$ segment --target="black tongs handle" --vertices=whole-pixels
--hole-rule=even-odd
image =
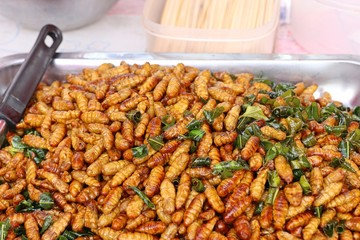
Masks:
[[[35,43],[29,54],[21,66],[11,84],[6,91],[0,106],[0,118],[5,119],[9,127],[14,127],[21,119],[27,105],[42,78],[58,47],[62,41],[62,33],[55,25],[45,25],[41,30]],[[53,42],[48,46],[45,40],[49,35]]]

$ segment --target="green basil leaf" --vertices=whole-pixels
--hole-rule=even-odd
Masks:
[[[264,201],[259,201],[256,205],[254,213],[254,215],[260,215],[264,207],[265,206]]]
[[[292,115],[294,111],[293,107],[287,106],[281,106],[274,108],[272,111],[272,115],[274,115],[276,117],[281,118],[285,118]]]
[[[349,162],[348,162],[343,158],[339,159],[341,158],[334,158],[329,164],[329,166],[334,167],[334,168],[341,167],[348,171],[355,173],[356,172],[354,168],[353,168]]]
[[[334,229],[338,222],[335,220],[331,220],[323,227],[323,231],[327,237],[332,237],[334,232]]]
[[[210,166],[211,161],[209,157],[200,157],[193,159],[193,161],[191,163],[191,168],[202,167],[206,167]]]
[[[305,125],[303,121],[301,119],[292,117],[287,117],[286,119],[290,128],[289,130],[290,136],[293,136],[302,129]]]
[[[52,209],[54,205],[54,201],[50,194],[51,193],[41,193],[39,202],[39,206],[43,209],[48,210]]]
[[[26,231],[23,225],[19,225],[21,226],[16,227],[14,230],[15,235],[17,236],[26,235]]]
[[[336,226],[336,232],[340,234],[342,234],[344,232],[345,228],[345,220],[340,220],[338,224]]]
[[[44,220],[44,222],[42,227],[40,231],[40,234],[43,234],[50,226],[53,222],[52,217],[51,215],[47,215]]]
[[[192,185],[192,189],[197,192],[201,193],[205,191],[205,189],[204,185],[200,179],[196,178],[192,178],[191,181]]]
[[[222,171],[220,175],[222,180],[233,177],[233,172],[231,171],[225,170],[223,171]]]
[[[240,116],[240,118],[247,117],[252,118],[258,120],[262,119],[266,121],[268,119],[264,114],[262,110],[259,106],[248,106],[246,109],[245,113]]]
[[[149,145],[155,150],[158,151],[164,146],[164,142],[163,137],[162,135],[157,135],[159,136],[150,137],[148,140]]]
[[[19,150],[23,150],[29,148],[29,146],[21,141],[22,140],[20,136],[14,136],[12,139],[11,143],[12,147]]]
[[[293,169],[292,172],[293,170],[293,174],[294,178],[293,181],[299,181],[302,175],[303,177],[304,173],[302,169]]]
[[[344,158],[349,158],[350,156],[350,142],[348,140],[344,140],[344,139],[339,143],[338,148]]]
[[[193,140],[194,141],[199,142],[205,134],[205,131],[201,129],[194,129],[196,130],[192,130],[188,132],[188,135],[189,139]]]
[[[279,190],[279,188],[277,187],[270,187],[269,190],[269,192],[265,201],[265,204],[269,205],[273,205],[276,198],[278,194]]]
[[[307,136],[306,137],[302,139],[302,143],[307,147],[311,147],[315,145],[316,145],[317,141],[315,137],[313,132]]]
[[[166,115],[162,117],[161,120],[161,121],[164,126],[162,128],[163,132],[164,131],[168,129],[174,125],[176,121],[174,117],[173,119],[173,117],[169,115]]]
[[[8,234],[8,232],[11,226],[10,224],[10,220],[8,217],[5,221],[1,222],[0,223],[0,240],[5,240]]]
[[[194,130],[200,129],[203,124],[204,120],[203,119],[199,120],[194,119],[189,123],[188,123],[186,127],[189,131]]]
[[[65,238],[63,239],[70,240],[74,240],[78,238],[78,237],[87,236],[91,236],[95,235],[89,230],[85,230],[81,232],[76,232],[69,230],[66,229],[62,234],[61,236]]]
[[[306,175],[302,175],[300,178],[299,182],[302,188],[305,195],[307,195],[311,194],[312,190],[311,191],[311,186],[306,177],[304,176]]]
[[[341,136],[343,132],[345,132],[347,129],[346,125],[333,126],[325,125],[324,126],[324,127],[327,133],[336,135],[337,136]]]
[[[148,197],[147,195],[140,190],[135,186],[130,186],[130,187],[144,202],[149,208],[155,210],[155,206]]]
[[[220,116],[223,112],[224,111],[224,107],[217,107],[213,110],[204,110],[203,113],[205,118],[208,123],[212,124],[216,118]]]
[[[320,117],[320,111],[318,106],[316,102],[312,102],[310,105],[305,108],[305,112],[307,113],[307,119],[309,120],[313,120],[318,121]]]
[[[124,115],[129,119],[129,120],[136,124],[140,122],[141,118],[141,112],[137,110],[131,110],[129,111]]]
[[[144,144],[142,145],[141,145],[137,147],[132,148],[133,156],[136,158],[142,158],[148,155],[148,150],[146,145]]]
[[[30,199],[26,200],[24,200],[19,203],[15,208],[15,212],[19,213],[20,212],[31,212],[37,209],[39,209],[40,208],[35,205],[37,203],[35,202]]]
[[[25,129],[24,134],[27,135],[32,135],[41,136],[39,132],[34,129]]]
[[[236,129],[237,129],[237,133],[238,131],[239,133],[243,131],[252,120],[250,117],[241,117],[243,118],[239,118]]]
[[[238,134],[235,140],[234,144],[237,149],[242,150],[240,149],[244,148],[245,145],[248,140],[248,138],[240,134]]]
[[[269,186],[272,187],[276,188],[280,186],[281,179],[280,178],[276,170],[270,170],[268,173],[267,177],[268,179]]]
[[[321,218],[321,217],[323,210],[323,206],[317,206],[319,207],[315,207],[314,210],[314,214],[317,218]]]
[[[243,161],[235,161],[231,160],[233,161],[225,161],[218,163],[213,166],[213,174],[220,174],[224,171],[234,171],[244,169],[249,170],[250,168],[246,162],[242,160]]]

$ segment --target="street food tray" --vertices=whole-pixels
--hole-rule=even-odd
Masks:
[[[56,80],[64,80],[66,74],[80,72],[83,68],[96,67],[103,63],[112,63],[117,66],[121,61],[125,61],[130,64],[142,64],[146,62],[163,65],[174,65],[181,63],[203,69],[209,69],[213,71],[226,71],[231,73],[250,72],[257,76],[270,79],[277,82],[293,82],[317,83],[319,86],[317,93],[320,96],[322,92],[326,91],[330,93],[334,100],[342,101],[346,106],[352,107],[360,104],[360,56],[352,55],[304,55],[250,54],[188,54],[166,53],[126,53],[96,52],[76,52],[74,53],[60,53],[56,54],[45,75],[43,81],[50,82]],[[2,96],[16,73],[20,65],[24,60],[26,54],[16,54],[0,58],[0,96]]]

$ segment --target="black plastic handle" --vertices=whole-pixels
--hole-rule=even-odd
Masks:
[[[45,25],[41,30],[33,47],[18,71],[11,84],[5,92],[2,102],[0,104],[0,118],[5,119],[10,128],[13,128],[21,119],[25,109],[35,90],[38,84],[41,80],[46,70],[62,40],[62,33],[55,25]],[[53,42],[48,46],[45,40],[49,35]]]

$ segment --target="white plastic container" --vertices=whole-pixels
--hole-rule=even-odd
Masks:
[[[160,24],[161,17],[165,4],[165,0],[146,0],[143,12],[143,23],[147,33],[147,51],[156,52],[188,52],[221,53],[273,53],[276,34],[279,23],[280,7],[280,0],[276,0],[274,8],[274,16],[267,24],[257,28],[240,30],[230,29],[209,29],[191,28],[167,26]]]
[[[303,48],[311,53],[346,54],[360,54],[360,0],[292,0],[290,29],[294,38]]]

